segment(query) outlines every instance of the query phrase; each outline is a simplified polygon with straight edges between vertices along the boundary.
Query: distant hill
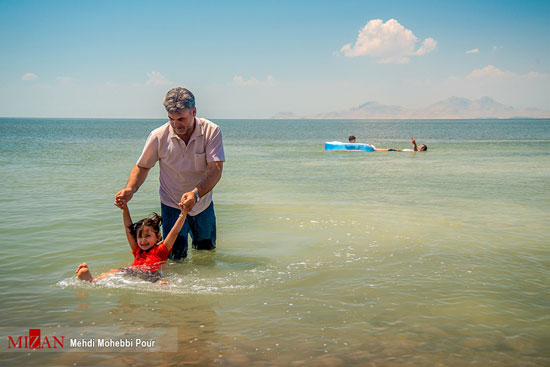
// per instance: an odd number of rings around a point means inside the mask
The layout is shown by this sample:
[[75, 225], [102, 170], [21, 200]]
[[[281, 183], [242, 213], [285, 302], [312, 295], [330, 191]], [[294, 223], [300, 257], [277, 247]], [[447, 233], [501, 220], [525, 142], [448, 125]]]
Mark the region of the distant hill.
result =
[[550, 111], [546, 110], [531, 108], [527, 109], [522, 109], [504, 105], [496, 101], [489, 97], [483, 97], [477, 100], [473, 100], [453, 96], [449, 98], [435, 103], [425, 108], [414, 109], [410, 109], [394, 105], [384, 105], [373, 101], [364, 103], [364, 104], [344, 110], [325, 113], [306, 115], [298, 115], [290, 112], [280, 113], [274, 116], [273, 119], [463, 119], [486, 118], [550, 118]]
[[299, 119], [302, 118], [298, 115], [291, 112], [280, 112], [273, 117], [273, 119]]

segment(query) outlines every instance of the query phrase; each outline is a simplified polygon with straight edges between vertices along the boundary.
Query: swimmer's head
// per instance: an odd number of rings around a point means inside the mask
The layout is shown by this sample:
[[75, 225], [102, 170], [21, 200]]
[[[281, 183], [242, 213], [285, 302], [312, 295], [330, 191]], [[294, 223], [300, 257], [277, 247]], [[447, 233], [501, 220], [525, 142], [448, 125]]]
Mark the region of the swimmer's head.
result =
[[351, 143], [355, 143], [356, 141], [356, 137], [353, 135], [352, 135], [348, 137], [349, 142]]
[[422, 144], [421, 146], [420, 144], [419, 151], [427, 151], [428, 149], [428, 148], [425, 144]]
[[158, 213], [154, 213], [149, 217], [145, 218], [132, 224], [128, 227], [132, 236], [134, 237], [139, 247], [143, 250], [147, 250], [151, 248], [157, 244], [161, 239], [160, 229], [160, 225], [162, 221], [162, 217], [157, 214]]

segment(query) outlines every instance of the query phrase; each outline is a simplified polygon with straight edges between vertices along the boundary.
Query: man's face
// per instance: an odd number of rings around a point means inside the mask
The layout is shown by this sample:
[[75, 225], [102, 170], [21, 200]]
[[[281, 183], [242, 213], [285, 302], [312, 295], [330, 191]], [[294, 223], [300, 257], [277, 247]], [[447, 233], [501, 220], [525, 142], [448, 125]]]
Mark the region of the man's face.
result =
[[196, 115], [196, 108], [191, 109], [187, 109], [181, 110], [177, 112], [172, 113], [168, 113], [169, 121], [172, 127], [177, 135], [191, 135], [194, 125], [194, 118]]

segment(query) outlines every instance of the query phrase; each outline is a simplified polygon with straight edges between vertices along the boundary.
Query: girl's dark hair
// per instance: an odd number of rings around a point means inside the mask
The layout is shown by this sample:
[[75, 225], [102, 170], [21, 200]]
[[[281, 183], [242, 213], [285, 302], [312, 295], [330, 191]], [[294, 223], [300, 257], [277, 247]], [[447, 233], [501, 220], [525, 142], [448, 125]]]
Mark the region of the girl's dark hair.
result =
[[137, 236], [140, 229], [144, 226], [148, 226], [152, 228], [155, 233], [159, 233], [160, 229], [160, 225], [162, 222], [162, 217], [156, 213], [152, 213], [150, 217], [145, 218], [129, 225], [128, 227], [132, 236], [137, 240]]

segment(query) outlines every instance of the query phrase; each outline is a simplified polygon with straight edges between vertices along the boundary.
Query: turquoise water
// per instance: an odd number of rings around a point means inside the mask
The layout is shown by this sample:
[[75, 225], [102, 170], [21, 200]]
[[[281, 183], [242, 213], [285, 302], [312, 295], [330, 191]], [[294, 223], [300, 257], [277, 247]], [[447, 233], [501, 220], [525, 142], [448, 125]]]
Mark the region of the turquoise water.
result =
[[[216, 120], [223, 132], [227, 163], [214, 195], [218, 224], [218, 249], [214, 252], [192, 252], [185, 262], [168, 264], [164, 272], [165, 286], [117, 276], [94, 285], [79, 283], [73, 273], [79, 263], [86, 261], [95, 274], [132, 262], [118, 210], [112, 203], [115, 192], [122, 188], [150, 130], [162, 124], [163, 120], [0, 119], [0, 200], [2, 204], [0, 274], [2, 317], [0, 327], [33, 328], [59, 327], [178, 328], [178, 353], [157, 354], [58, 353], [24, 352], [1, 354], [2, 365], [120, 365], [183, 364], [205, 365], [424, 366], [548, 366], [549, 324], [550, 120], [380, 121], [344, 121]], [[376, 152], [323, 152], [324, 141], [343, 140], [351, 134], [378, 147], [409, 148], [411, 135], [429, 147], [428, 153]], [[129, 205], [134, 219], [160, 210], [156, 167]]]

